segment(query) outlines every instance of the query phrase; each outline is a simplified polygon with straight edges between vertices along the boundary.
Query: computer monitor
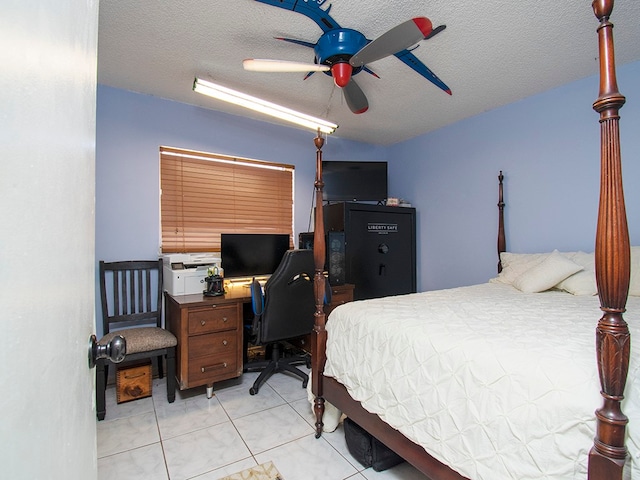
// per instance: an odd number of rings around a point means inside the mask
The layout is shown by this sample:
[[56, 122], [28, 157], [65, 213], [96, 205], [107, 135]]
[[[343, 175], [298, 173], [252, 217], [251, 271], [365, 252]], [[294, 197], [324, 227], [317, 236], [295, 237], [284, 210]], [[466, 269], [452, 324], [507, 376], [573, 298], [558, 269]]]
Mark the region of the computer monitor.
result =
[[374, 201], [379, 202], [387, 198], [387, 161], [323, 161], [322, 165], [324, 186], [323, 191], [323, 200], [330, 202], [357, 202]]
[[288, 234], [229, 234], [221, 233], [221, 260], [225, 278], [240, 278], [271, 275], [277, 268], [285, 252], [290, 248], [290, 238]]

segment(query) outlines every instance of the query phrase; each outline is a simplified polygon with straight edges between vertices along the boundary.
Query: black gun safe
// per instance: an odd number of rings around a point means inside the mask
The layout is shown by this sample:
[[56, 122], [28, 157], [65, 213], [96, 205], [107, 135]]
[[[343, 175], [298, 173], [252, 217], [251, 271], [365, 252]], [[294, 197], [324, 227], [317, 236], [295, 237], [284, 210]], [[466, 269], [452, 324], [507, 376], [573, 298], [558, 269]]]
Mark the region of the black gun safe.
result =
[[413, 207], [392, 207], [354, 203], [335, 203], [324, 206], [325, 229], [327, 233], [327, 256], [329, 276], [355, 285], [354, 300], [373, 298], [416, 292], [416, 213]]

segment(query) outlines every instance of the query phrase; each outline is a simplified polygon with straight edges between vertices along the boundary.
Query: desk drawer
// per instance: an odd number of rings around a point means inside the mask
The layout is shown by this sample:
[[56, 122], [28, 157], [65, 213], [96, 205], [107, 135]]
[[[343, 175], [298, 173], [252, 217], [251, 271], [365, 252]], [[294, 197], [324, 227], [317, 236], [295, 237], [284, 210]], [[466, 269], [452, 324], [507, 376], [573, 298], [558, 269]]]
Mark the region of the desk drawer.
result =
[[238, 321], [237, 307], [234, 303], [233, 305], [215, 305], [199, 308], [194, 308], [189, 310], [188, 319], [188, 329], [189, 335], [193, 335], [230, 329], [236, 329]]
[[230, 331], [221, 332], [190, 337], [188, 341], [189, 352], [188, 356], [190, 362], [195, 359], [213, 355], [220, 355], [227, 356], [231, 358], [235, 357], [238, 347], [238, 335], [235, 329]]
[[235, 352], [231, 352], [224, 354], [210, 355], [194, 359], [190, 359], [188, 369], [189, 385], [193, 386], [212, 383], [216, 381], [232, 378], [238, 376], [237, 369], [237, 363]]

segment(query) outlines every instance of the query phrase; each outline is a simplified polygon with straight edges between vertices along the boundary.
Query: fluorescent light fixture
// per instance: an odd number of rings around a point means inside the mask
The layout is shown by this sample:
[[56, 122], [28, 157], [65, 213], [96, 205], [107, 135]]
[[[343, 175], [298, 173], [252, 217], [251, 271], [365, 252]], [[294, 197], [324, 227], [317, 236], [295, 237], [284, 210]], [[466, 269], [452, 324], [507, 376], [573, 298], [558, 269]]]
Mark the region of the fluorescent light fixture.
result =
[[335, 131], [338, 125], [324, 120], [313, 117], [279, 105], [227, 88], [196, 77], [193, 86], [194, 91], [223, 101], [244, 107], [294, 123], [329, 135]]

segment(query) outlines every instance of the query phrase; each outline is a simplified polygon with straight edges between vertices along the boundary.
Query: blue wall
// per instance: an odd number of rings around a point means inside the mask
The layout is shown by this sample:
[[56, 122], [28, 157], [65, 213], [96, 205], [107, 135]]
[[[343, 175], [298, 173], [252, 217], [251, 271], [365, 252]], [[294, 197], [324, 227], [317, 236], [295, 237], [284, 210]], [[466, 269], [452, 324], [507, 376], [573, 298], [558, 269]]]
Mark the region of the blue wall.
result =
[[[496, 274], [497, 173], [505, 171], [506, 228], [510, 251], [593, 250], [599, 179], [599, 116], [590, 108], [598, 93], [597, 77], [590, 78], [496, 109], [422, 136], [386, 148], [330, 137], [324, 148], [324, 159], [389, 160], [389, 194], [406, 199], [418, 209], [418, 290], [425, 290], [483, 282]], [[96, 259], [112, 260], [156, 257], [159, 243], [159, 149], [161, 145], [295, 164], [295, 233], [309, 230], [315, 161], [313, 133], [239, 117], [99, 85], [97, 99], [96, 178]], [[621, 113], [622, 152], [627, 206], [632, 244], [640, 243], [640, 194], [632, 187], [640, 177], [640, 108], [640, 61], [617, 69], [620, 92], [629, 98]]]
[[[295, 234], [313, 229], [309, 224], [312, 201], [316, 158], [314, 142], [315, 133], [307, 130], [285, 127], [212, 111], [172, 101], [99, 85], [97, 95], [96, 145], [96, 267], [99, 260], [109, 261], [133, 259], [157, 258], [159, 251], [159, 146], [168, 146], [285, 163], [295, 165]], [[387, 148], [329, 137], [323, 149], [325, 159], [345, 160], [386, 160]], [[98, 323], [101, 323], [99, 288], [95, 288]]]
[[[96, 171], [96, 258], [108, 261], [131, 258], [153, 258], [159, 254], [159, 146], [168, 146], [285, 163], [295, 165], [295, 233], [308, 230], [315, 172], [315, 133], [242, 118], [150, 96], [99, 86], [97, 110]], [[325, 159], [386, 160], [386, 148], [329, 137], [323, 149]]]
[[[483, 282], [496, 275], [497, 197], [497, 174], [502, 169], [505, 176], [505, 221], [508, 250], [516, 252], [546, 252], [554, 249], [594, 251], [599, 189], [600, 145], [598, 116], [591, 107], [598, 94], [598, 78], [591, 77], [468, 119], [389, 148], [390, 168], [390, 190], [396, 191], [418, 208], [418, 286], [421, 291]], [[621, 139], [626, 205], [632, 244], [640, 245], [640, 193], [636, 187], [640, 176], [640, 61], [618, 69], [618, 89], [629, 99], [621, 111]]]

